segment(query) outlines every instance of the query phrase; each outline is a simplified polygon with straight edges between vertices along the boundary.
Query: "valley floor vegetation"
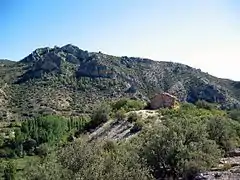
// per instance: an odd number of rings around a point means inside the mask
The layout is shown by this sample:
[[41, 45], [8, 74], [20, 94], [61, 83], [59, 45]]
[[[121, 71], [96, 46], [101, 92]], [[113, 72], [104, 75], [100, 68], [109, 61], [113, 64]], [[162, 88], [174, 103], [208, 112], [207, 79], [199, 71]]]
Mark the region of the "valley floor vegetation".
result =
[[[97, 180], [131, 180], [176, 179], [180, 178], [187, 179], [193, 179], [197, 173], [208, 170], [218, 164], [220, 158], [227, 155], [228, 151], [240, 146], [240, 113], [238, 110], [228, 111], [219, 110], [215, 105], [204, 102], [199, 102], [194, 105], [193, 104], [183, 103], [179, 109], [160, 109], [156, 112], [159, 114], [159, 119], [141, 119], [136, 112], [146, 107], [146, 103], [136, 100], [122, 99], [116, 102], [107, 103], [99, 105], [92, 113], [81, 117], [73, 117], [69, 118], [52, 115], [50, 116], [40, 116], [21, 122], [13, 122], [4, 127], [1, 133], [0, 140], [0, 174], [2, 179], [11, 180], [60, 180], [64, 179]], [[137, 136], [133, 136], [126, 140], [117, 141], [100, 139], [94, 140], [89, 139], [88, 134], [102, 124], [113, 119], [120, 121], [128, 121], [135, 124], [133, 133], [139, 132]]]

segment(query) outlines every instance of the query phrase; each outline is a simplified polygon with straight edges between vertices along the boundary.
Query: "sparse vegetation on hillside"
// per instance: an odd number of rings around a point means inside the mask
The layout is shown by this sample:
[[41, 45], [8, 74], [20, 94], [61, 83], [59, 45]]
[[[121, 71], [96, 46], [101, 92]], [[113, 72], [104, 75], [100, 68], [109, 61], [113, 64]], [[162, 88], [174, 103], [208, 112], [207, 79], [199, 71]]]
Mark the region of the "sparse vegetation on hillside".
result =
[[[171, 62], [156, 62], [148, 59], [112, 56], [101, 53], [92, 53], [84, 51], [73, 45], [67, 45], [62, 47], [46, 48], [39, 48], [19, 62], [0, 60], [0, 178], [7, 179], [38, 180], [47, 179], [66, 180], [71, 179], [94, 180], [147, 180], [163, 178], [176, 178], [191, 179], [199, 172], [208, 170], [217, 164], [220, 157], [227, 156], [230, 150], [240, 147], [240, 90], [239, 82], [220, 79], [185, 65]], [[163, 91], [173, 94], [181, 101], [179, 109], [161, 109], [147, 113], [143, 111], [152, 96]], [[113, 134], [108, 135], [108, 131], [104, 134], [104, 128], [113, 129]], [[104, 138], [113, 137], [112, 139], [101, 140], [98, 135]]]
[[46, 48], [39, 48], [17, 63], [3, 60], [0, 63], [0, 108], [1, 112], [0, 121], [23, 120], [40, 115], [47, 115], [60, 114], [64, 116], [77, 116], [86, 113], [90, 113], [99, 102], [111, 100], [120, 100], [114, 105], [116, 110], [119, 106], [123, 106], [124, 110], [129, 111], [140, 108], [144, 105], [138, 101], [123, 98], [131, 98], [143, 100], [147, 100], [152, 97], [157, 93], [164, 91], [176, 95], [180, 100], [195, 103], [199, 100], [203, 100], [212, 103], [219, 103], [221, 108], [228, 109], [240, 107], [239, 90], [238, 82], [234, 82], [229, 80], [222, 80], [185, 65], [171, 62], [157, 62], [147, 59], [128, 57], [118, 57], [100, 53], [92, 53], [84, 51], [71, 44], [62, 47]]
[[[240, 123], [233, 119], [229, 118], [229, 113], [215, 108], [205, 108], [189, 104], [182, 104], [179, 109], [160, 109], [158, 112], [162, 119], [156, 123], [153, 119], [147, 120], [140, 118], [133, 113], [125, 117], [126, 122], [129, 117], [134, 119], [130, 121], [133, 125], [130, 131], [133, 134], [138, 132], [137, 136], [132, 137], [129, 141], [91, 140], [84, 134], [84, 130], [89, 130], [89, 127], [95, 127], [115, 117], [114, 105], [103, 104], [98, 106], [93, 113], [91, 119], [70, 119], [54, 116], [47, 116], [22, 123], [21, 126], [12, 126], [15, 130], [15, 138], [9, 140], [5, 139], [1, 147], [13, 154], [0, 163], [3, 168], [2, 176], [13, 176], [24, 179], [75, 179], [79, 178], [88, 180], [111, 179], [121, 180], [130, 179], [136, 179], [143, 180], [165, 178], [175, 178], [192, 179], [199, 172], [207, 170], [217, 165], [219, 161], [220, 157], [224, 156], [230, 150], [240, 146]], [[13, 162], [26, 159], [27, 164], [27, 157], [40, 157], [31, 162], [31, 166], [21, 165], [21, 168], [17, 166], [11, 168], [8, 162], [14, 157], [18, 159]], [[68, 141], [68, 136], [74, 136], [76, 131], [79, 135], [77, 141]], [[14, 171], [15, 167], [19, 171]]]

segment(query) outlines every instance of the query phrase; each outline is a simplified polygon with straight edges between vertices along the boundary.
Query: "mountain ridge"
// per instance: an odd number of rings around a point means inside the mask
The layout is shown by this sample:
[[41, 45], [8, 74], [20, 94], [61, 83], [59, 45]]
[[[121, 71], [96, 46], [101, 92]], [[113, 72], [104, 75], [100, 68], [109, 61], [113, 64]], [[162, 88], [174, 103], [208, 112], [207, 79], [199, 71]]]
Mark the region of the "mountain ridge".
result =
[[8, 96], [7, 100], [1, 101], [6, 103], [0, 106], [6, 112], [5, 116], [12, 118], [24, 118], [33, 116], [38, 113], [43, 114], [54, 113], [52, 114], [77, 115], [90, 111], [93, 107], [93, 105], [102, 101], [117, 99], [123, 97], [142, 99], [147, 101], [156, 94], [162, 92], [168, 92], [176, 96], [182, 101], [194, 103], [199, 100], [204, 100], [213, 103], [219, 103], [221, 108], [240, 108], [240, 82], [215, 77], [184, 64], [164, 61], [156, 61], [145, 58], [130, 57], [124, 56], [120, 57], [111, 55], [104, 54], [100, 52], [90, 52], [80, 49], [76, 46], [69, 44], [61, 47], [48, 48], [50, 47], [39, 48], [18, 62], [12, 62], [0, 67], [0, 85], [0, 89], [4, 84], [8, 84], [6, 90]]

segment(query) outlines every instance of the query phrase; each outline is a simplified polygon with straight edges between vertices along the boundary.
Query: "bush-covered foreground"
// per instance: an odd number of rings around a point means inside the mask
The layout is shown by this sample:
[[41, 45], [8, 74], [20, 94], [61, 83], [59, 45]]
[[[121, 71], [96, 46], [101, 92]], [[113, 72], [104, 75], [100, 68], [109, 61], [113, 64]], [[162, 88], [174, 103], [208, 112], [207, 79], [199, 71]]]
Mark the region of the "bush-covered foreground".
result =
[[[138, 180], [159, 179], [176, 179], [180, 177], [184, 179], [192, 179], [199, 172], [207, 170], [217, 165], [220, 158], [226, 155], [228, 151], [240, 146], [240, 125], [237, 111], [231, 112], [227, 112], [219, 110], [214, 107], [205, 106], [201, 103], [196, 106], [189, 104], [182, 104], [182, 108], [175, 110], [163, 109], [158, 112], [161, 118], [157, 121], [149, 120], [150, 124], [142, 124], [145, 126], [139, 134], [127, 140], [123, 140], [118, 142], [109, 140], [94, 140], [90, 141], [84, 131], [92, 130], [101, 124], [114, 118], [119, 116], [119, 110], [124, 111], [130, 111], [125, 99], [112, 105], [105, 104], [95, 109], [90, 119], [85, 117], [76, 119], [70, 118], [70, 119], [54, 116], [40, 117], [31, 121], [26, 121], [19, 127], [15, 127], [15, 138], [8, 140], [4, 140], [1, 145], [1, 153], [8, 156], [1, 159], [1, 172], [3, 179], [18, 179], [41, 180], [56, 179], [54, 180], [67, 179], [98, 180]], [[131, 108], [138, 110], [141, 103], [132, 103], [137, 106], [133, 107], [131, 102]], [[34, 158], [29, 161], [29, 157]], [[136, 123], [134, 120], [130, 123]]]

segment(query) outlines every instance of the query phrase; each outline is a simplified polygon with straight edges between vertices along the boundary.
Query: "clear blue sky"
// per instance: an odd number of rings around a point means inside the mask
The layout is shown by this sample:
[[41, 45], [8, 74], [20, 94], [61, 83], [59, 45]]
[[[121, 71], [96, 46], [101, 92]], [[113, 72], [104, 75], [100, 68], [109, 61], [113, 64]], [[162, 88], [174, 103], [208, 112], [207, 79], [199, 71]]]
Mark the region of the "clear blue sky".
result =
[[101, 51], [105, 53], [116, 55], [125, 55], [151, 58], [157, 60], [162, 60], [179, 62], [196, 67], [217, 76], [240, 80], [240, 0], [0, 0], [0, 58], [5, 58], [13, 60], [19, 60], [26, 56], [36, 48], [48, 46], [52, 47], [55, 45], [61, 46], [70, 43], [78, 46], [82, 49], [93, 51]]

